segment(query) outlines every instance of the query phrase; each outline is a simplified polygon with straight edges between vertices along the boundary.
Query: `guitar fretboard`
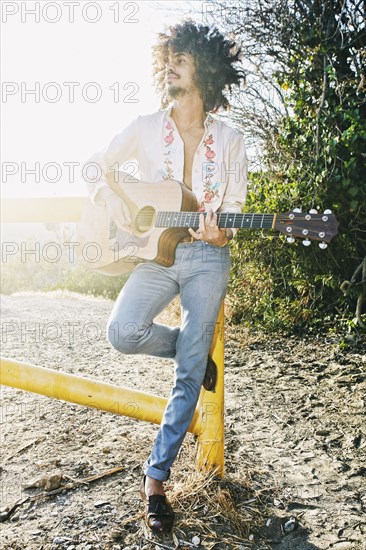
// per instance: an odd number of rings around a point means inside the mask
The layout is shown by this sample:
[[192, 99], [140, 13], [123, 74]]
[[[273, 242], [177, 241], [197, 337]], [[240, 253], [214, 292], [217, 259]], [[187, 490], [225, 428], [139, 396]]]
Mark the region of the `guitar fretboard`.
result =
[[[269, 228], [273, 227], [274, 215], [272, 214], [234, 213], [224, 212], [218, 214], [218, 226], [224, 228]], [[199, 225], [200, 212], [179, 212], [159, 211], [157, 217], [155, 224], [156, 227], [174, 227], [197, 228]]]

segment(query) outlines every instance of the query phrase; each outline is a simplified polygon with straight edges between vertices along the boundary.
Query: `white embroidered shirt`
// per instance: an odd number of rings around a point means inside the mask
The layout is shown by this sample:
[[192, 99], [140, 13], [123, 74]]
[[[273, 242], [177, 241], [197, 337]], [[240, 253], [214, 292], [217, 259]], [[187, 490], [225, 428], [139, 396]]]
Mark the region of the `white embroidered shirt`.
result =
[[[96, 204], [101, 202], [99, 193], [100, 189], [108, 185], [105, 176], [108, 172], [121, 169], [135, 175], [138, 169], [141, 181], [157, 183], [162, 180], [171, 179], [183, 182], [184, 166], [184, 143], [172, 118], [171, 107], [149, 115], [139, 116], [120, 133], [115, 136], [106, 149], [91, 156], [85, 163], [88, 164], [86, 181], [91, 198]], [[245, 201], [247, 182], [247, 157], [243, 138], [240, 133], [208, 114], [204, 122], [205, 130], [194, 156], [192, 167], [192, 190], [198, 199], [199, 211], [207, 211], [210, 207], [213, 211], [230, 212], [241, 212]]]

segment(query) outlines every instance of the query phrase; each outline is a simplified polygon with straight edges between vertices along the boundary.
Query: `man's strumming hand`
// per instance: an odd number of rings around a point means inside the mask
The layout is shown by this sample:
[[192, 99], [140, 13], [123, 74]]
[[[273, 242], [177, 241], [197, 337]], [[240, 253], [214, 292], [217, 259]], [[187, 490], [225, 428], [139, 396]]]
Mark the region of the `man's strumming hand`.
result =
[[119, 229], [124, 229], [131, 224], [131, 215], [129, 210], [127, 206], [120, 197], [117, 196], [113, 191], [108, 188], [105, 189], [103, 197], [109, 217], [111, 218]]

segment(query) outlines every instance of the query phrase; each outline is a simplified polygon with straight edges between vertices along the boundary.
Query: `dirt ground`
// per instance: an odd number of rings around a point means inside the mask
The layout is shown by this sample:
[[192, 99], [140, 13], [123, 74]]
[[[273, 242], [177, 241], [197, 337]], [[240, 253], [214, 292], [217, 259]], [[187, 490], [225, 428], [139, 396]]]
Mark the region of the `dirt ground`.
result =
[[[208, 479], [196, 472], [194, 463], [195, 437], [187, 436], [166, 488], [178, 515], [173, 533], [162, 538], [150, 534], [143, 524], [143, 508], [138, 496], [142, 462], [147, 458], [158, 426], [3, 386], [1, 404], [1, 548], [23, 550], [90, 549], [210, 548], [221, 549], [303, 549], [366, 550], [366, 425], [365, 420], [366, 350], [348, 351], [338, 338], [326, 336], [306, 339], [254, 335], [241, 328], [227, 327], [225, 355], [225, 434], [225, 479]], [[122, 356], [105, 341], [105, 325], [112, 306], [112, 301], [57, 291], [50, 293], [21, 293], [2, 297], [2, 355], [38, 365], [168, 397], [173, 378], [173, 362], [144, 356]], [[176, 305], [159, 318], [162, 322], [176, 323]], [[29, 498], [13, 511], [12, 506]], [[98, 474], [106, 476], [85, 481]]]

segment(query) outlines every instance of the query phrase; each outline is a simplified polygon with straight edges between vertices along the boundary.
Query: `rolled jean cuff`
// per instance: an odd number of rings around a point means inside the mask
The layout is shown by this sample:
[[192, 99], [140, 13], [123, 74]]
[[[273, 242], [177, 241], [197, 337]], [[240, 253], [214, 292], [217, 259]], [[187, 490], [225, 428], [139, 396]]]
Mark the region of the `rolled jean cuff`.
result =
[[146, 461], [143, 467], [144, 474], [152, 478], [163, 482], [169, 479], [170, 475], [170, 470], [166, 471], [161, 470], [148, 465]]

